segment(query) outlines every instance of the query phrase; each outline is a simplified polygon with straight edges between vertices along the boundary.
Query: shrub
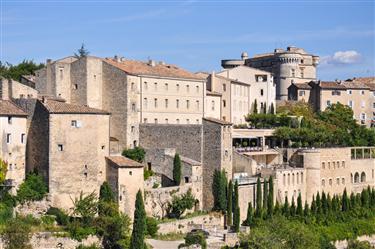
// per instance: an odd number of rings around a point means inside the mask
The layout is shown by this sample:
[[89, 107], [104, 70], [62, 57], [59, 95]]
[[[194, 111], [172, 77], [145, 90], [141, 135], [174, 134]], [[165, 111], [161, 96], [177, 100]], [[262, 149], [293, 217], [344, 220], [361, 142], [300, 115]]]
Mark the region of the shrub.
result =
[[69, 221], [69, 217], [65, 212], [58, 208], [52, 207], [48, 209], [47, 213], [48, 215], [52, 215], [56, 217], [56, 221], [58, 225], [67, 226]]
[[37, 218], [36, 218], [30, 214], [29, 214], [25, 216], [22, 216], [16, 217], [20, 220], [25, 224], [31, 226], [39, 226], [41, 224], [41, 220]]
[[55, 216], [47, 215], [43, 216], [41, 218], [42, 223], [46, 225], [53, 225], [55, 221]]
[[8, 220], [12, 218], [13, 214], [13, 208], [3, 203], [0, 203], [0, 224], [5, 224]]
[[205, 235], [201, 232], [189, 232], [191, 233], [187, 233], [185, 237], [185, 245], [189, 246], [192, 245], [198, 244], [201, 245], [202, 249], [206, 249], [207, 247], [206, 238], [205, 240]]
[[152, 188], [154, 188], [154, 189], [159, 187], [160, 185], [160, 184], [156, 182], [154, 183]]
[[42, 176], [41, 176], [34, 172], [27, 175], [25, 180], [20, 186], [17, 192], [17, 199], [20, 203], [24, 203], [27, 201], [35, 201], [42, 200], [48, 192], [48, 188], [43, 180]]
[[146, 228], [147, 230], [146, 235], [151, 235], [149, 236], [154, 237], [156, 235], [159, 228], [158, 226], [158, 222], [155, 218], [151, 217], [147, 217], [146, 220]]
[[7, 249], [30, 249], [32, 248], [30, 244], [29, 245], [30, 235], [30, 225], [26, 224], [19, 219], [11, 219], [7, 224], [3, 232], [2, 237], [6, 246]]
[[68, 224], [67, 228], [71, 238], [75, 239], [79, 241], [86, 238], [90, 235], [95, 235], [96, 233], [95, 227], [85, 226], [78, 221], [76, 220], [72, 222]]
[[189, 189], [186, 193], [180, 196], [173, 196], [172, 201], [172, 203], [169, 203], [169, 205], [167, 209], [168, 217], [171, 218], [180, 218], [183, 213], [188, 209], [189, 209], [193, 208], [194, 204], [195, 204], [196, 200], [191, 191], [191, 189]]
[[127, 149], [122, 152], [122, 155], [126, 157], [131, 159], [140, 163], [144, 162], [145, 156], [145, 150], [141, 147], [136, 147], [132, 149]]
[[154, 172], [151, 170], [145, 169], [144, 172], [144, 180], [146, 180], [150, 177], [154, 175]]
[[89, 246], [80, 245], [77, 247], [75, 248], [78, 249], [100, 249], [100, 247], [96, 246], [98, 245], [93, 244]]
[[93, 192], [85, 196], [81, 190], [80, 196], [75, 198], [73, 201], [74, 206], [73, 210], [73, 214], [82, 218], [86, 224], [90, 222], [94, 217], [98, 210], [98, 203], [96, 194]]

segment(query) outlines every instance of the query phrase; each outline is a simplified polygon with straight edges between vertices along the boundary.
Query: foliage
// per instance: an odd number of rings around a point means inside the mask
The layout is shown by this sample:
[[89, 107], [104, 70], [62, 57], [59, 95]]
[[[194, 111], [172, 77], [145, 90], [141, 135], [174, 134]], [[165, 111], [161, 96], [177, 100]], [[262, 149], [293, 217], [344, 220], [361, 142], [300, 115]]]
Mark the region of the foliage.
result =
[[146, 180], [150, 177], [154, 175], [154, 172], [151, 170], [145, 169], [144, 172], [144, 180]]
[[4, 62], [6, 63], [0, 61], [0, 78], [1, 76], [8, 79], [13, 79], [18, 81], [20, 80], [22, 75], [34, 75], [36, 71], [44, 67], [44, 64], [37, 64], [32, 60], [26, 60], [26, 59], [17, 65], [13, 65], [7, 62]]
[[185, 239], [185, 245], [188, 246], [193, 245], [197, 245], [195, 244], [201, 245], [201, 247], [202, 249], [206, 249], [207, 248], [207, 244], [205, 236], [203, 232], [198, 231], [196, 232], [190, 232], [186, 234]]
[[130, 249], [141, 249], [145, 248], [144, 240], [146, 228], [146, 214], [143, 201], [142, 193], [140, 190], [137, 192], [135, 205], [134, 218], [133, 229], [131, 237]]
[[143, 163], [145, 159], [145, 154], [146, 154], [145, 150], [141, 147], [140, 148], [139, 146], [132, 149], [127, 149], [122, 152], [122, 155], [126, 157], [131, 159], [140, 163]]
[[0, 184], [3, 184], [5, 182], [6, 178], [7, 170], [8, 170], [8, 166], [6, 162], [0, 158]]
[[236, 181], [234, 186], [234, 190], [233, 207], [233, 227], [235, 232], [239, 232], [240, 222], [240, 210], [239, 203], [238, 186], [238, 182]]
[[73, 211], [73, 215], [76, 216], [82, 217], [83, 221], [86, 223], [92, 221], [95, 215], [98, 211], [98, 203], [96, 194], [93, 192], [85, 196], [81, 190], [79, 197], [75, 197], [73, 201], [73, 206], [74, 204]]
[[224, 170], [220, 171], [215, 169], [213, 177], [212, 190], [214, 201], [214, 206], [212, 210], [225, 212], [227, 207], [227, 200], [226, 196], [227, 180], [226, 175]]
[[233, 185], [231, 180], [230, 180], [228, 185], [227, 196], [227, 202], [228, 200], [227, 207], [227, 224], [228, 226], [232, 226], [232, 212], [233, 204], [232, 200], [233, 194]]
[[155, 237], [155, 239], [165, 241], [172, 241], [183, 240], [185, 236], [186, 235], [180, 232], [171, 232], [173, 233], [161, 234], [157, 234]]
[[182, 172], [181, 165], [181, 161], [180, 157], [178, 153], [176, 153], [174, 157], [173, 166], [173, 179], [175, 183], [177, 186], [180, 185]]
[[369, 242], [367, 241], [350, 240], [348, 243], [348, 245], [347, 249], [369, 249], [373, 248]]
[[42, 200], [46, 195], [48, 191], [48, 189], [42, 177], [35, 172], [31, 173], [29, 173], [26, 177], [25, 181], [21, 184], [17, 192], [17, 196], [16, 198], [20, 203], [24, 203], [27, 201], [35, 201]]
[[159, 228], [158, 226], [158, 222], [155, 218], [151, 217], [147, 217], [146, 220], [146, 225], [147, 229], [146, 231], [146, 235], [150, 235], [152, 237], [156, 236], [157, 232]]
[[0, 203], [0, 224], [4, 224], [9, 220], [12, 218], [13, 214], [13, 209], [12, 207], [7, 205], [4, 203]]
[[102, 236], [103, 240], [103, 247], [106, 249], [129, 248], [131, 235], [130, 230], [131, 219], [126, 215], [118, 212], [110, 216], [108, 215], [100, 215], [97, 219], [96, 223], [97, 231], [98, 235]]
[[50, 207], [47, 211], [46, 215], [52, 215], [56, 217], [56, 221], [58, 225], [67, 226], [69, 221], [69, 216], [62, 210], [58, 208], [54, 207]]
[[114, 202], [116, 201], [115, 196], [113, 192], [111, 187], [107, 181], [105, 181], [100, 187], [99, 197], [99, 201], [110, 202]]
[[254, 223], [254, 213], [253, 209], [252, 204], [250, 201], [248, 204], [247, 215], [246, 219], [243, 223], [243, 225], [248, 226], [252, 226]]
[[196, 201], [196, 200], [190, 188], [188, 191], [180, 196], [178, 196], [174, 195], [172, 198], [172, 202], [170, 203], [169, 204], [167, 209], [168, 217], [173, 218], [177, 218], [179, 219], [183, 213], [187, 210], [192, 209]]
[[262, 194], [260, 178], [258, 177], [257, 181], [256, 194], [256, 207], [255, 216], [259, 218], [261, 217], [262, 213]]
[[258, 113], [257, 100], [257, 99], [254, 100], [253, 109], [253, 114], [257, 114]]
[[100, 249], [97, 245], [93, 244], [88, 246], [80, 245], [77, 247], [75, 248], [78, 249]]
[[77, 51], [77, 53], [74, 53], [74, 56], [77, 58], [83, 58], [88, 56], [90, 52], [85, 48], [85, 44], [83, 42], [81, 46]]
[[72, 222], [68, 223], [67, 228], [68, 232], [69, 230], [70, 237], [79, 241], [86, 238], [90, 235], [95, 235], [96, 233], [96, 229], [92, 226], [90, 226], [83, 224], [78, 220], [73, 220]]
[[287, 127], [290, 127], [292, 118], [291, 117], [284, 115], [278, 115], [262, 113], [254, 113], [252, 114], [248, 114], [245, 118], [246, 120], [251, 126], [259, 129], [264, 128]]
[[29, 242], [31, 235], [30, 225], [26, 224], [19, 219], [13, 219], [9, 220], [3, 232], [2, 237], [5, 243], [7, 249], [17, 249], [21, 248], [26, 249], [30, 249], [32, 248]]
[[273, 213], [273, 207], [274, 195], [273, 178], [274, 177], [270, 176], [269, 181], [268, 193], [267, 206], [267, 217], [270, 218], [272, 217]]

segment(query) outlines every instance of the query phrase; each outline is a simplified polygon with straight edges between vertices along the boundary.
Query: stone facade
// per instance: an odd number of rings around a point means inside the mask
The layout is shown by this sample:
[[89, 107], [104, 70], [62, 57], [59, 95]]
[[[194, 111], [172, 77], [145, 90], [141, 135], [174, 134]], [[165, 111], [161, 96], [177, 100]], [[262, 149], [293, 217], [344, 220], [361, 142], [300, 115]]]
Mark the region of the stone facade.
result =
[[276, 85], [276, 98], [279, 100], [287, 100], [288, 96], [288, 87], [293, 83], [301, 83], [317, 79], [316, 78], [316, 69], [319, 62], [319, 57], [314, 55], [309, 54], [301, 48], [291, 46], [286, 49], [275, 49], [273, 53], [268, 53], [256, 55], [249, 59], [247, 53], [243, 53], [240, 60], [222, 60], [222, 66], [225, 68], [234, 68], [243, 65], [267, 71], [272, 73], [274, 77], [274, 82]]
[[1, 99], [7, 100], [17, 98], [36, 98], [38, 94], [38, 91], [34, 88], [35, 86], [29, 83], [25, 82], [20, 82], [10, 79], [1, 79], [0, 77], [0, 91]]

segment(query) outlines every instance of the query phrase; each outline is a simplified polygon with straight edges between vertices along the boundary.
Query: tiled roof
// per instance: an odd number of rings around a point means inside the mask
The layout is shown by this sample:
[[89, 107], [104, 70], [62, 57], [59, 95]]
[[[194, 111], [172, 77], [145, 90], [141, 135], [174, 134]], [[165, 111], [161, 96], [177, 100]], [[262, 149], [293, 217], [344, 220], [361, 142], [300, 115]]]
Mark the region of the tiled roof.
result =
[[232, 125], [232, 123], [226, 121], [213, 118], [206, 117], [202, 118], [207, 121], [208, 121], [216, 123], [223, 125]]
[[293, 84], [296, 88], [301, 89], [311, 89], [311, 86], [307, 83], [293, 83], [292, 86]]
[[222, 96], [222, 94], [218, 92], [212, 91], [207, 90], [206, 93], [206, 95], [217, 96]]
[[370, 88], [371, 91], [375, 91], [375, 77], [362, 77], [358, 78], [354, 78], [346, 81], [350, 81], [355, 83], [357, 82], [365, 85]]
[[205, 78], [195, 74], [173, 65], [156, 63], [152, 65], [148, 63], [140, 61], [130, 60], [123, 59], [119, 62], [114, 59], [105, 58], [104, 61], [111, 65], [112, 65], [124, 71], [129, 74], [136, 75], [140, 75], [157, 76], [162, 77], [179, 78], [199, 80], [205, 80]]
[[27, 116], [27, 113], [26, 113], [20, 108], [10, 101], [8, 100], [0, 100], [0, 115], [3, 116]]
[[111, 161], [119, 167], [133, 167], [140, 168], [144, 166], [142, 164], [137, 162], [137, 161], [132, 160], [123, 156], [108, 156], [107, 159]]
[[61, 100], [50, 99], [46, 99], [43, 101], [42, 99], [41, 103], [45, 106], [49, 113], [62, 114], [97, 114], [106, 115], [110, 114], [109, 112], [102, 110], [94, 108], [93, 108], [83, 105], [68, 104]]
[[343, 90], [347, 88], [345, 87], [344, 83], [340, 83], [335, 81], [323, 81], [319, 82], [319, 84], [322, 89], [343, 89]]

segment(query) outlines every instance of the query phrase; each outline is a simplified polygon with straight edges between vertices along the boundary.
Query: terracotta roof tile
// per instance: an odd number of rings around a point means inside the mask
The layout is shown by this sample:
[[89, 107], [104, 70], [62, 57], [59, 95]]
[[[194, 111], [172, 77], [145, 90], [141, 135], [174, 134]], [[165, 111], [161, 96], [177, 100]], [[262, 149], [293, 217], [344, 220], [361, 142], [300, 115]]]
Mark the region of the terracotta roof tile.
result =
[[119, 167], [135, 167], [139, 168], [144, 167], [142, 164], [138, 162], [123, 156], [108, 156], [110, 157], [105, 157], [109, 160], [115, 164]]
[[99, 109], [93, 108], [83, 105], [68, 104], [61, 100], [47, 99], [45, 99], [43, 103], [43, 101], [40, 102], [45, 106], [49, 113], [61, 114], [65, 114], [69, 113], [74, 114], [97, 114], [106, 115], [110, 114], [109, 112]]
[[198, 80], [205, 80], [205, 77], [200, 76], [173, 65], [157, 63], [153, 66], [148, 63], [140, 61], [130, 60], [125, 60], [123, 59], [119, 62], [113, 59], [106, 58], [104, 61], [111, 65], [112, 65], [124, 71], [129, 74], [136, 75], [144, 75], [164, 77], [177, 78], [191, 79]]
[[293, 83], [291, 84], [297, 87], [295, 88], [302, 89], [311, 89], [311, 87], [307, 82], [305, 83]]
[[0, 115], [3, 116], [27, 116], [27, 113], [26, 113], [20, 108], [10, 101], [8, 100], [0, 100]]
[[207, 90], [206, 93], [206, 95], [215, 96], [222, 96], [222, 94], [218, 92], [212, 91]]
[[319, 84], [322, 89], [344, 89], [342, 90], [346, 89], [345, 85], [342, 83], [341, 83], [334, 81], [321, 81]]
[[370, 88], [371, 91], [375, 91], [375, 77], [362, 77], [358, 78], [354, 78], [346, 81], [350, 81], [356, 83], [360, 83], [365, 85]]
[[217, 119], [213, 118], [206, 117], [202, 118], [207, 121], [213, 122], [216, 123], [223, 125], [233, 125], [231, 124], [233, 123], [222, 120]]

